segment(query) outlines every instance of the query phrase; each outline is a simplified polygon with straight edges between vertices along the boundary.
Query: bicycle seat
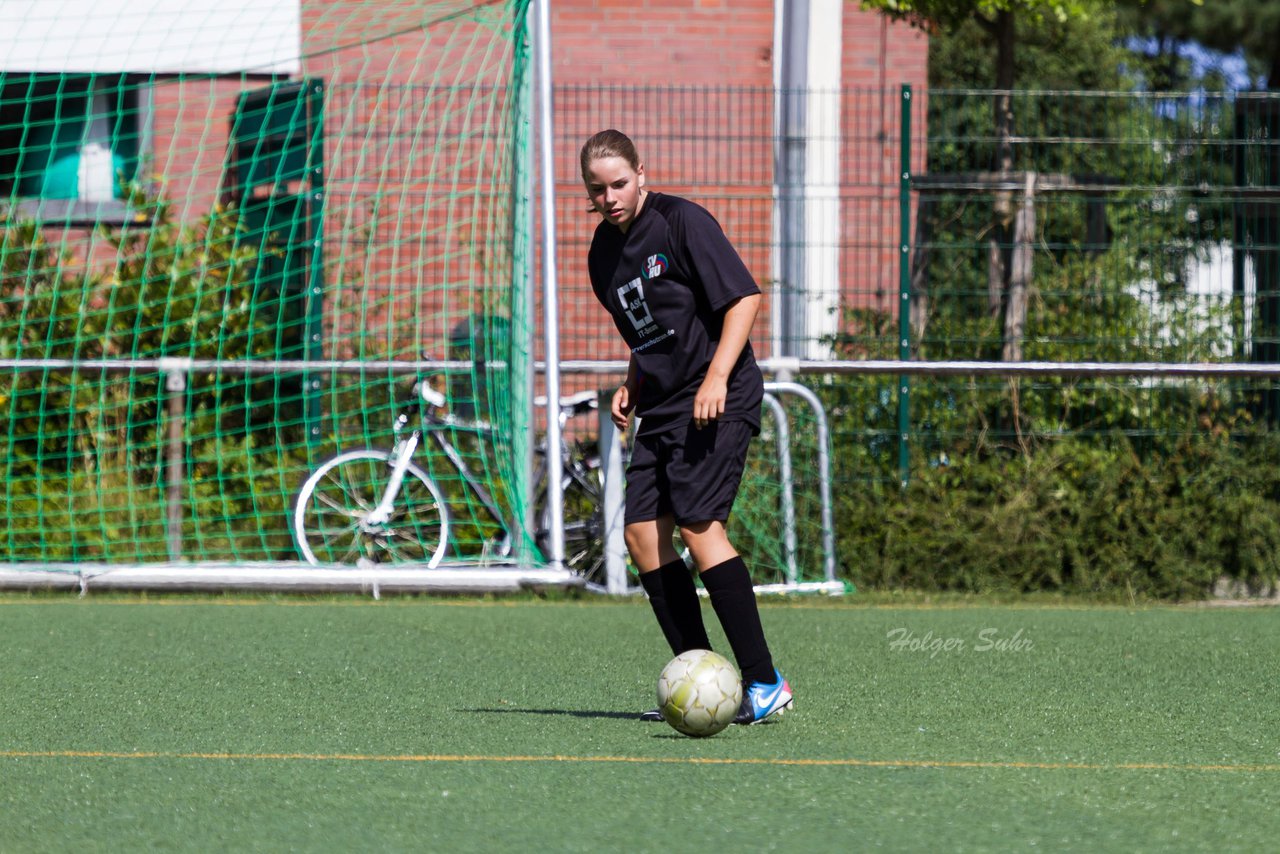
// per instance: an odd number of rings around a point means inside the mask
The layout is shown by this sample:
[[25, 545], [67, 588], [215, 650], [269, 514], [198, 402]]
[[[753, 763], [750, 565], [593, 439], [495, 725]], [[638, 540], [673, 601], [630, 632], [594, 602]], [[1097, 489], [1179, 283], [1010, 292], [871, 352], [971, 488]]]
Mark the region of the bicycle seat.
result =
[[429, 383], [423, 382], [419, 382], [415, 384], [415, 389], [418, 395], [426, 402], [433, 407], [438, 408], [443, 408], [446, 402], [446, 398], [444, 394], [431, 387]]
[[561, 409], [574, 415], [582, 414], [598, 408], [599, 393], [593, 390], [588, 390], [560, 398]]

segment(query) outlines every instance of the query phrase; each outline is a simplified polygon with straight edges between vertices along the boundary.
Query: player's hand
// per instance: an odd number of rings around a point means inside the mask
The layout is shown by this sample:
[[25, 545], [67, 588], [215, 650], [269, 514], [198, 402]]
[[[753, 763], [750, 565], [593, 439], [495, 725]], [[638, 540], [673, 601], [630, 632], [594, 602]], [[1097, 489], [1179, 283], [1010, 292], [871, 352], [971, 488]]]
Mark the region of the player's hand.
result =
[[629, 416], [635, 405], [631, 400], [631, 396], [629, 388], [624, 384], [615, 391], [611, 401], [611, 419], [615, 427], [620, 431], [625, 432], [627, 428]]
[[724, 412], [727, 395], [727, 382], [708, 376], [700, 386], [694, 401], [693, 422], [696, 428], [701, 429], [717, 420]]

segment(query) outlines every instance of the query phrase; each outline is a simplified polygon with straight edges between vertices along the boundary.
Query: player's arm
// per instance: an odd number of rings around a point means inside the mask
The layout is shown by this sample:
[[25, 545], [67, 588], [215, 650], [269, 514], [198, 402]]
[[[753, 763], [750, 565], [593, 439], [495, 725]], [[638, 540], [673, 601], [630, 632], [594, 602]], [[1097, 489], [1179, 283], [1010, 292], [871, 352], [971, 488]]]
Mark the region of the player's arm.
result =
[[636, 405], [641, 377], [641, 373], [633, 353], [630, 358], [626, 380], [617, 390], [614, 394], [611, 403], [611, 418], [618, 430], [626, 432], [629, 415]]
[[695, 397], [693, 417], [695, 426], [701, 428], [714, 421], [724, 412], [727, 393], [727, 384], [731, 371], [737, 363], [746, 345], [762, 299], [762, 295], [758, 293], [738, 298], [729, 304], [725, 310], [720, 340], [705, 377]]

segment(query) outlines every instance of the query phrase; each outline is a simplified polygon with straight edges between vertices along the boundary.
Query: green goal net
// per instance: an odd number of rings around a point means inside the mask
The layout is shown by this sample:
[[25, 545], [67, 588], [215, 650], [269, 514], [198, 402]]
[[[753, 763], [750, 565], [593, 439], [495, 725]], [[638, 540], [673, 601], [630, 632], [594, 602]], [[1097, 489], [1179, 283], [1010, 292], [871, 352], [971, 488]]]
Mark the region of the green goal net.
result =
[[489, 560], [500, 523], [517, 530], [508, 553], [538, 558], [519, 521], [530, 517], [532, 375], [528, 173], [530, 86], [524, 0], [505, 2], [158, 3], [101, 0], [94, 4], [40, 3], [0, 21], [0, 407], [4, 524], [0, 562], [42, 564], [298, 560], [292, 505], [307, 474], [341, 450], [392, 447], [397, 414], [412, 413], [406, 430], [430, 418], [450, 450], [426, 435], [413, 461], [438, 487], [452, 523], [445, 560]]

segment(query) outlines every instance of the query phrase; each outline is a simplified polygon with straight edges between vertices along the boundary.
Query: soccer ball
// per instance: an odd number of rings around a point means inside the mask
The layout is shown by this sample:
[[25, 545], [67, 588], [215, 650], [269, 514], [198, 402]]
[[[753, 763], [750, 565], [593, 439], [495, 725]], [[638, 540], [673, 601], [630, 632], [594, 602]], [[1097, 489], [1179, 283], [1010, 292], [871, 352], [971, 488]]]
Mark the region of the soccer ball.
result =
[[735, 666], [723, 656], [708, 650], [689, 650], [675, 657], [662, 670], [657, 683], [657, 698], [660, 713], [666, 722], [679, 732], [694, 737], [706, 737], [718, 733], [730, 724], [739, 709], [742, 697], [740, 676]]

